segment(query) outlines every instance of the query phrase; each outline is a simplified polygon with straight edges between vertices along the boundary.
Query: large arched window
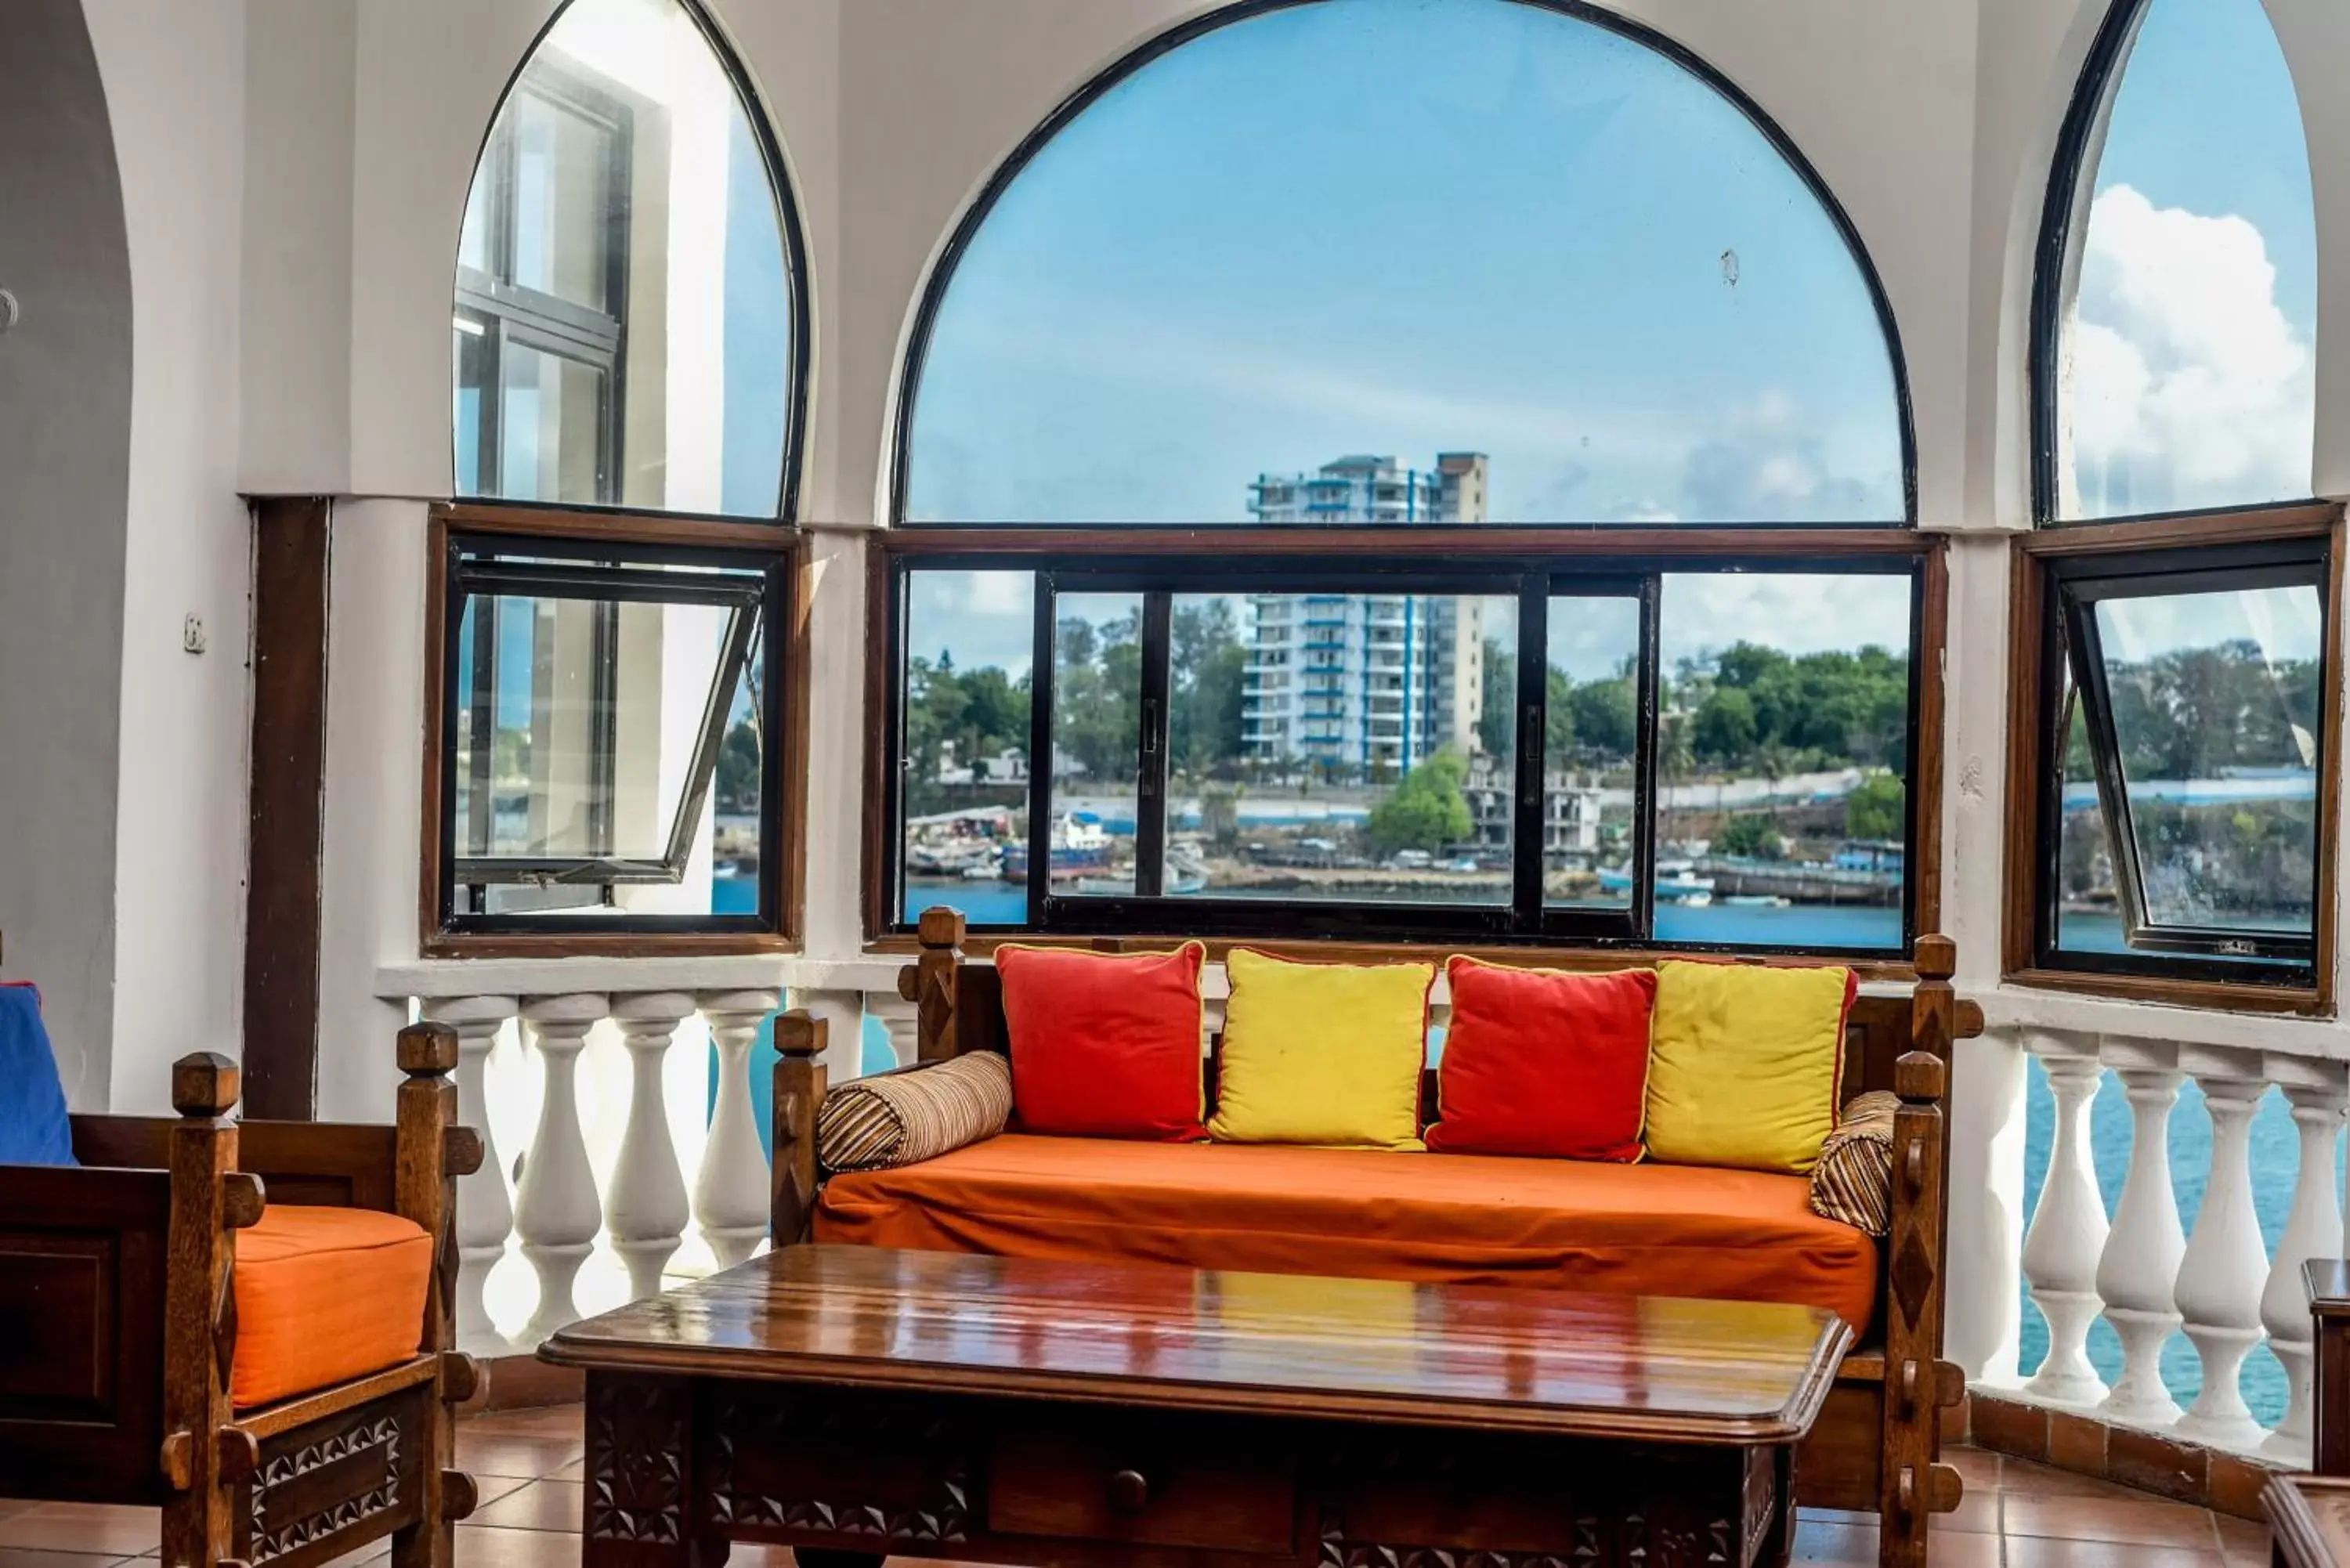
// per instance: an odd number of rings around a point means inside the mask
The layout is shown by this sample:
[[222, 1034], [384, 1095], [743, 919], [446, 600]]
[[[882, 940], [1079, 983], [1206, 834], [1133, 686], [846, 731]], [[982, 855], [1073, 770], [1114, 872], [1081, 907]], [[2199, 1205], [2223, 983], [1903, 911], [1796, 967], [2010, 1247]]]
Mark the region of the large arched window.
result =
[[2290, 502], [2311, 494], [2316, 287], [2314, 212], [2306, 146], [2292, 78], [2260, 0], [2119, 0], [2100, 36], [2069, 116], [2045, 221], [2035, 351], [2041, 412], [2039, 492], [2043, 520], [2064, 522]]
[[788, 506], [804, 360], [795, 232], [775, 151], [710, 27], [683, 0], [571, 0], [536, 45], [496, 115], [468, 197], [459, 259], [453, 332], [455, 492], [459, 496], [775, 518]]
[[1184, 932], [1900, 955], [1929, 906], [1907, 870], [1938, 767], [1918, 714], [1934, 680], [1939, 545], [1913, 529], [1909, 422], [1891, 315], [1847, 220], [1762, 110], [1675, 44], [1577, 0], [1253, 0], [1174, 29], [1086, 85], [1013, 153], [952, 234], [914, 326], [899, 413], [888, 597], [893, 670], [873, 776], [889, 780], [869, 901], [877, 935], [947, 904], [983, 928], [1066, 933]]
[[[1446, 484], [1448, 453], [1484, 457], [1472, 520], [1508, 523], [1899, 523], [1908, 517], [1907, 418], [1888, 314], [1848, 224], [1789, 145], [1747, 101], [1687, 56], [1592, 7], [1503, 0], [1317, 0], [1237, 7], [1164, 39], [1080, 95], [1022, 148], [965, 218], [920, 323], [902, 421], [899, 516], [911, 522], [1230, 523], [1364, 513], [1400, 521], [1451, 520], [1468, 504]], [[1348, 453], [1395, 454], [1407, 477], [1343, 510], [1322, 465]]]
[[452, 317], [454, 504], [439, 510], [432, 554], [442, 597], [433, 634], [436, 810], [424, 942], [428, 951], [469, 951], [521, 937], [552, 951], [635, 950], [666, 934], [766, 947], [789, 935], [786, 864], [797, 784], [778, 768], [791, 696], [785, 660], [798, 541], [790, 524], [807, 358], [799, 241], [780, 158], [733, 57], [696, 0], [566, 0], [519, 69], [487, 135], [464, 212]]
[[2304, 502], [2312, 488], [2317, 256], [2310, 170], [2292, 78], [2260, 0], [2118, 0], [2103, 23], [2064, 123], [2045, 203], [2033, 314], [2035, 513], [2044, 527], [2024, 542], [2023, 612], [2037, 618], [2038, 657], [2016, 662], [2015, 784], [2021, 832], [2012, 854], [2009, 973], [2029, 981], [2170, 1000], [2313, 1009], [2330, 1001], [2331, 836], [2340, 673], [2333, 587], [2339, 509]]

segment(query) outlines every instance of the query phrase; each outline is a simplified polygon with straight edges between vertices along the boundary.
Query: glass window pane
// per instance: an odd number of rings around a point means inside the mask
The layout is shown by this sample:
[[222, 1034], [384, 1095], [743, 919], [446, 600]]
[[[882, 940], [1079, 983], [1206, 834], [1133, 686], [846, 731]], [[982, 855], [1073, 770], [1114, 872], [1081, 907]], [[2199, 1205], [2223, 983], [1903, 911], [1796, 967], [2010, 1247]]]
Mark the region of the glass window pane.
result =
[[1912, 585], [1907, 575], [1671, 574], [1663, 578], [1659, 628], [1663, 689], [1659, 724], [1655, 933], [1661, 942], [1899, 950], [1902, 940]]
[[1544, 904], [1554, 907], [1627, 909], [1631, 905], [1638, 723], [1640, 604], [1636, 598], [1558, 597], [1549, 600], [1544, 826]]
[[2094, 952], [2127, 951], [2120, 912], [2111, 837], [2098, 791], [2087, 721], [2068, 668], [2063, 680], [2063, 700], [2067, 713], [2059, 830], [2059, 885], [2056, 902], [2056, 946], [2062, 950]]
[[1503, 597], [1294, 594], [1175, 597], [1171, 618], [1170, 814], [1165, 890], [1169, 895], [1357, 902], [1505, 903], [1510, 899], [1516, 601]]
[[2086, 518], [2253, 504], [2304, 497], [2312, 491], [2316, 253], [2313, 196], [2305, 139], [2292, 77], [2260, 0], [2148, 0], [2113, 94], [2085, 213], [2074, 213], [2074, 243], [2055, 373], [2060, 421], [2058, 517]]
[[2100, 600], [2094, 608], [2149, 921], [2158, 924], [2309, 932], [2313, 929], [2315, 854], [2315, 791], [2322, 684], [2320, 595], [2313, 586]]
[[[473, 888], [460, 912], [498, 914], [574, 909], [630, 914], [754, 914], [759, 905], [762, 807], [770, 782], [760, 645], [754, 611], [716, 606], [477, 592], [463, 602], [452, 694], [457, 750], [452, 836], [460, 862], [460, 883]], [[714, 693], [724, 715], [712, 753], [705, 733]], [[626, 861], [627, 866], [553, 864]]]
[[[1871, 290], [1830, 212], [1750, 118], [1690, 67], [1589, 17], [1505, 0], [1328, 0], [1249, 14], [1159, 56], [1107, 88], [1003, 187], [955, 265], [923, 355], [911, 422], [906, 514], [914, 521], [1227, 522], [1371, 514], [1412, 522], [1462, 487], [1453, 515], [1506, 522], [1894, 521], [1906, 516], [1901, 432], [1892, 362]], [[1385, 491], [1356, 498], [1375, 468]]]
[[[973, 925], [1003, 927], [1025, 924], [1031, 693], [1035, 639], [1034, 573], [1024, 571], [925, 571], [909, 573], [905, 588], [906, 661], [902, 677], [901, 916], [909, 924], [933, 905], [960, 909]], [[1006, 876], [1015, 855], [1023, 880]]]
[[[1132, 895], [1136, 888], [1135, 862], [1141, 731], [1141, 595], [1128, 594], [1064, 594], [1056, 597], [1052, 728], [1054, 805], [1050, 833], [1049, 887], [1055, 895]], [[1015, 880], [1036, 875], [1033, 857], [1015, 853], [1007, 861], [1006, 876]]]
[[510, 340], [503, 350], [500, 420], [501, 438], [500, 462], [506, 497], [521, 500], [588, 500], [604, 498], [601, 473], [607, 454], [602, 441], [606, 389], [604, 374], [591, 365]]
[[[570, 0], [524, 67], [494, 125], [469, 200], [461, 243], [461, 307], [495, 317], [626, 392], [619, 408], [590, 413], [583, 400], [540, 401], [519, 412], [531, 440], [492, 472], [465, 461], [465, 410], [458, 410], [459, 493], [774, 517], [778, 510], [795, 356], [791, 284], [778, 192], [742, 92], [680, 0]], [[509, 388], [547, 380], [542, 369], [508, 365]], [[558, 451], [562, 462], [530, 461]]]

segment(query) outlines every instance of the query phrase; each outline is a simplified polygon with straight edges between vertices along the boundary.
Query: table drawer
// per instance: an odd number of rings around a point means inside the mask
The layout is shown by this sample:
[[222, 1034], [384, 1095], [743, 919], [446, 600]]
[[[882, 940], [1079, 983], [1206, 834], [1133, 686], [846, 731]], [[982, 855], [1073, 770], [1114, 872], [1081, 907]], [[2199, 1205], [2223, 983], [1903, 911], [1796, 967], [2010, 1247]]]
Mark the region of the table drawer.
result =
[[987, 1461], [986, 1521], [992, 1533], [1123, 1542], [1281, 1556], [1294, 1555], [1298, 1469], [1294, 1453], [1222, 1423], [1160, 1418], [1146, 1422], [1080, 1417], [1069, 1411], [1063, 1418], [1004, 1427], [992, 1436]]

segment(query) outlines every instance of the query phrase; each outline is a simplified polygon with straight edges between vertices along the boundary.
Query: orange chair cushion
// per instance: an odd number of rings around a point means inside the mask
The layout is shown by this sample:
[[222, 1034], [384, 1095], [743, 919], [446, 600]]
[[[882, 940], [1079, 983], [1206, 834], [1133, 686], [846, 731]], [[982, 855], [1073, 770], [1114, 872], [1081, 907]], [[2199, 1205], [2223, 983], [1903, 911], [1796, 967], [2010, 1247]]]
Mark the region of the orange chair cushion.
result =
[[382, 1369], [414, 1356], [419, 1347], [433, 1247], [424, 1230], [404, 1218], [374, 1210], [271, 1203], [258, 1224], [235, 1234], [234, 1282], [237, 1324], [232, 1385], [233, 1402], [239, 1409], [257, 1407]]
[[1445, 1282], [1523, 1284], [1615, 1293], [1792, 1302], [1834, 1310], [1864, 1333], [1872, 1315], [1878, 1279], [1877, 1243], [1857, 1230], [1811, 1212], [1806, 1179], [1761, 1171], [1263, 1145], [1170, 1145], [1004, 1135], [908, 1168], [835, 1176], [825, 1189], [814, 1223], [816, 1241], [1037, 1258], [1152, 1261], [1202, 1268]]

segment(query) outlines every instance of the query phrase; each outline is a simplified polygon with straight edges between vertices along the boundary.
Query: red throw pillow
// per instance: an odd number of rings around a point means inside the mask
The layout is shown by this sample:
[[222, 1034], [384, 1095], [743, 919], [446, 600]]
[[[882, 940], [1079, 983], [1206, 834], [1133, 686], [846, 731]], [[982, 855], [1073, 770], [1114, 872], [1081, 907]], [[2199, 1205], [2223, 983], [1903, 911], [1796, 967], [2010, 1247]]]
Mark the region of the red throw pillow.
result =
[[1199, 983], [1206, 950], [1196, 940], [1170, 952], [1128, 956], [1005, 944], [995, 951], [1010, 1044], [1015, 1122], [1025, 1132], [1162, 1141], [1198, 1139], [1204, 1136], [1203, 1014]]
[[1520, 969], [1455, 955], [1447, 964], [1452, 1007], [1439, 1069], [1440, 1120], [1426, 1134], [1432, 1151], [1632, 1162], [1641, 1158], [1651, 1017], [1658, 979], [1650, 970], [1583, 973]]

